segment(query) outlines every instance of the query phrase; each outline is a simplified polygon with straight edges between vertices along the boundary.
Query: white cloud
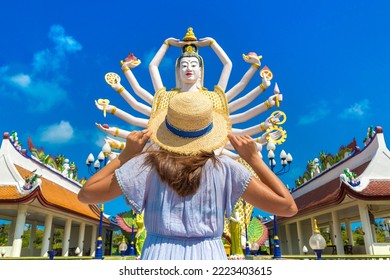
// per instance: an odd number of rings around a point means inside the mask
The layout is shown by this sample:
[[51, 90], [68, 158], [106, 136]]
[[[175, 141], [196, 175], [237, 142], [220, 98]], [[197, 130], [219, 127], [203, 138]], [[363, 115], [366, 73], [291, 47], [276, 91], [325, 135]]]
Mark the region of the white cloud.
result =
[[52, 25], [47, 36], [54, 42], [54, 47], [38, 51], [33, 56], [32, 67], [25, 65], [31, 70], [30, 73], [19, 73], [15, 74], [11, 66], [4, 66], [0, 67], [0, 79], [6, 82], [1, 86], [2, 92], [13, 92], [14, 98], [21, 98], [18, 100], [28, 100], [27, 105], [29, 111], [40, 112], [47, 112], [59, 105], [67, 99], [68, 92], [64, 86], [64, 81], [68, 81], [66, 74], [66, 67], [69, 54], [82, 50], [82, 45], [72, 37], [65, 34], [65, 29], [59, 25]]
[[370, 106], [370, 102], [368, 99], [364, 99], [363, 101], [357, 102], [353, 104], [348, 108], [343, 111], [339, 116], [340, 118], [347, 119], [359, 119], [364, 117], [369, 113], [371, 108]]
[[326, 101], [322, 101], [318, 104], [315, 104], [310, 107], [315, 108], [309, 112], [305, 115], [303, 115], [299, 118], [298, 123], [300, 125], [305, 125], [315, 123], [325, 118], [329, 115], [331, 111], [328, 106], [328, 104]]
[[30, 76], [22, 73], [15, 75], [11, 77], [10, 76], [10, 81], [21, 87], [25, 88], [29, 86], [31, 82], [31, 80]]
[[[23, 107], [27, 108], [27, 111], [37, 113], [46, 112], [62, 102], [65, 101], [67, 94], [65, 89], [55, 82], [49, 82], [42, 80], [35, 80], [29, 75], [21, 73], [9, 77], [5, 71], [0, 78], [6, 83], [0, 84], [0, 86], [2, 93], [8, 93], [8, 96], [24, 103]], [[25, 103], [26, 98], [30, 101]]]
[[47, 73], [51, 73], [57, 75], [61, 75], [63, 71], [57, 71], [63, 69], [66, 64], [66, 55], [69, 53], [73, 53], [82, 50], [82, 45], [76, 41], [73, 37], [65, 35], [65, 31], [63, 27], [59, 25], [53, 25], [50, 29], [48, 36], [54, 43], [55, 45], [54, 49], [48, 49], [42, 50], [34, 54], [33, 61], [33, 69], [32, 69], [34, 73], [42, 72]]
[[33, 73], [37, 73], [42, 72], [49, 73], [58, 70], [60, 67], [60, 63], [63, 59], [63, 55], [54, 54], [51, 50], [47, 49], [38, 52], [34, 54], [33, 58], [32, 67]]
[[74, 136], [74, 130], [70, 123], [67, 121], [63, 121], [63, 120], [58, 124], [53, 124], [46, 127], [43, 127], [39, 128], [40, 134], [39, 139], [43, 142], [50, 143], [63, 144], [68, 142], [71, 141]]
[[65, 31], [63, 27], [59, 25], [54, 25], [50, 27], [49, 37], [56, 45], [56, 49], [61, 52], [63, 51], [70, 52], [70, 53], [78, 51], [82, 49], [82, 48], [81, 44], [76, 41], [73, 37], [65, 35]]

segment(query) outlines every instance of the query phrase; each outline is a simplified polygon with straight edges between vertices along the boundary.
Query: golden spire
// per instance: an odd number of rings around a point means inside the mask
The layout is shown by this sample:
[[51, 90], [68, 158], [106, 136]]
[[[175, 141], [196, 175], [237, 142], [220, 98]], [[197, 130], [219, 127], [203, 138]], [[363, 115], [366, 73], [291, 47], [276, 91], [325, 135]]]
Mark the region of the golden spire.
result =
[[317, 224], [317, 220], [315, 218], [313, 222], [314, 224], [314, 233], [320, 233], [320, 231]]
[[193, 31], [193, 28], [189, 27], [187, 31], [187, 32], [182, 40], [185, 41], [197, 41], [197, 39]]

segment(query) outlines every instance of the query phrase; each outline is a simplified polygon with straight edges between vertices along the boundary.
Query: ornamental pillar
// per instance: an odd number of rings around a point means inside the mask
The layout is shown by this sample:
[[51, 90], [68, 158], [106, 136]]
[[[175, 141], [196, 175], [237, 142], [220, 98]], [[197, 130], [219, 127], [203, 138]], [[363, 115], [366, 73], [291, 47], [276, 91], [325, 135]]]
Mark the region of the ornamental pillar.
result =
[[84, 247], [85, 229], [86, 226], [84, 222], [83, 221], [80, 225], [78, 239], [78, 247], [80, 250], [80, 252], [78, 256], [83, 256]]
[[360, 218], [362, 226], [362, 229], [364, 233], [364, 239], [366, 254], [373, 255], [373, 237], [371, 229], [370, 220], [368, 211], [367, 204], [360, 203], [358, 206]]
[[71, 230], [72, 220], [68, 218], [65, 223], [64, 233], [62, 245], [62, 256], [69, 256], [69, 249]]
[[90, 255], [94, 257], [95, 257], [96, 252], [96, 248], [97, 232], [97, 226], [95, 225], [92, 226], [91, 241], [91, 252], [90, 250], [91, 254]]
[[333, 229], [332, 231], [334, 239], [333, 238], [334, 242], [333, 244], [336, 246], [337, 254], [345, 254], [344, 251], [344, 247], [341, 230], [340, 222], [339, 217], [337, 211], [333, 211], [331, 212], [332, 216], [333, 224], [332, 222]]
[[19, 257], [21, 256], [22, 244], [23, 235], [27, 212], [28, 206], [23, 204], [19, 204], [14, 233], [14, 237], [12, 245], [12, 249], [11, 256], [14, 257]]
[[43, 239], [42, 243], [41, 256], [46, 257], [48, 256], [48, 252], [50, 247], [51, 235], [52, 227], [53, 215], [51, 214], [47, 214], [45, 218], [44, 227]]
[[348, 219], [346, 222], [346, 228], [348, 239], [348, 245], [354, 246], [353, 232], [352, 230], [351, 223]]
[[290, 228], [290, 224], [285, 224], [286, 241], [287, 245], [286, 243], [287, 249], [287, 255], [292, 254], [292, 241]]
[[305, 246], [304, 242], [304, 238], [303, 234], [301, 221], [297, 221], [297, 227], [298, 243], [300, 255], [303, 255], [304, 254], [303, 249], [304, 244]]

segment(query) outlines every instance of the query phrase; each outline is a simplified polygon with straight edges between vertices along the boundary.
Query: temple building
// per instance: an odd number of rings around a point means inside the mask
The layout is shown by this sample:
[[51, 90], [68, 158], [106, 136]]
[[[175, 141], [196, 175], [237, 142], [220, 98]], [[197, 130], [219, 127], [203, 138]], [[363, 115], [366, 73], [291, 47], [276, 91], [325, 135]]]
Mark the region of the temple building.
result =
[[[0, 151], [0, 234], [7, 237], [0, 246], [1, 253], [4, 257], [47, 256], [49, 251], [55, 251], [57, 256], [95, 256], [97, 239], [100, 231], [102, 234], [104, 255], [109, 255], [111, 249], [112, 232], [119, 228], [105, 214], [100, 218], [101, 208], [96, 205], [87, 205], [78, 201], [77, 195], [82, 185], [82, 181], [77, 180], [77, 175], [72, 170], [72, 165], [61, 156], [53, 157], [44, 154], [42, 149], [37, 151], [29, 141], [29, 149], [22, 149], [14, 133], [4, 133]], [[24, 235], [29, 236], [27, 241]]]
[[[390, 215], [390, 152], [386, 145], [384, 135], [381, 127], [369, 127], [364, 143], [364, 148], [357, 147], [355, 139], [349, 146], [342, 146], [338, 154], [333, 156], [322, 153], [319, 158], [309, 162], [307, 170], [304, 175], [297, 179], [295, 188], [291, 192], [300, 211], [293, 217], [288, 218], [282, 217], [277, 217], [277, 223], [280, 246], [283, 255], [303, 254], [304, 245], [310, 250], [309, 240], [314, 228], [314, 219], [317, 219], [318, 227], [322, 230], [322, 234], [327, 234], [331, 242], [324, 250], [324, 254], [351, 254], [390, 255], [389, 221]], [[357, 224], [362, 230], [363, 240], [358, 244], [354, 244], [353, 229]], [[386, 238], [380, 242], [377, 241], [378, 226]], [[267, 225], [272, 235], [274, 224], [268, 221]], [[342, 237], [342, 228], [346, 230], [347, 236]], [[379, 224], [377, 220], [385, 222]]]

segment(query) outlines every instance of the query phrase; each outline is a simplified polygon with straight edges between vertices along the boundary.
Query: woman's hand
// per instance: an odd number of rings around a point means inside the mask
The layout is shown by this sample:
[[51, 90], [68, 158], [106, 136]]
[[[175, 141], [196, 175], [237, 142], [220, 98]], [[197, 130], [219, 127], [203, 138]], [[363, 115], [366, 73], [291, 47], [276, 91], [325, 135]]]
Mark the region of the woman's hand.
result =
[[243, 159], [249, 163], [254, 161], [255, 160], [261, 159], [260, 155], [258, 154], [258, 150], [254, 139], [248, 135], [240, 136], [234, 136], [230, 134], [229, 133], [228, 138], [230, 142], [234, 148], [238, 153], [242, 159]]
[[138, 131], [133, 131], [129, 133], [126, 139], [126, 144], [125, 148], [121, 153], [119, 156], [119, 160], [120, 160], [122, 164], [126, 162], [134, 156], [138, 154], [142, 151], [150, 137], [152, 132], [148, 129], [144, 129], [146, 130]]

